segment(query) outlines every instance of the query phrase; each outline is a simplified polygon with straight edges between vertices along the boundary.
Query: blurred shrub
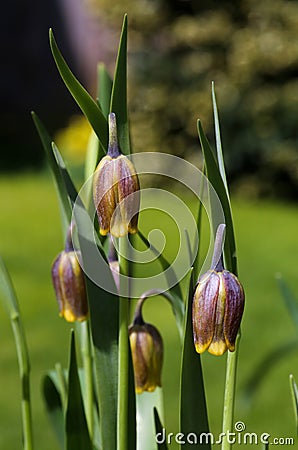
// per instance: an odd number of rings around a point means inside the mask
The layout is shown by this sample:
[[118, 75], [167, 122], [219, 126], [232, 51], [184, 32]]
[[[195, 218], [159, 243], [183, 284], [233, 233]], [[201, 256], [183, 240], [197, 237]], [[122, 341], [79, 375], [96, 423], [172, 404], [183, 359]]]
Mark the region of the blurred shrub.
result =
[[129, 12], [130, 37], [129, 86], [132, 135], [135, 151], [162, 151], [185, 156], [190, 160], [198, 160], [198, 143], [195, 120], [200, 117], [212, 140], [211, 80], [215, 81], [220, 113], [223, 143], [225, 151], [229, 179], [232, 185], [248, 195], [296, 198], [298, 193], [298, 155], [297, 138], [298, 98], [298, 2], [281, 0], [240, 0], [233, 2], [226, 1], [148, 0], [113, 2], [106, 0], [87, 0], [88, 5], [103, 17], [111, 27], [118, 26], [124, 12]]

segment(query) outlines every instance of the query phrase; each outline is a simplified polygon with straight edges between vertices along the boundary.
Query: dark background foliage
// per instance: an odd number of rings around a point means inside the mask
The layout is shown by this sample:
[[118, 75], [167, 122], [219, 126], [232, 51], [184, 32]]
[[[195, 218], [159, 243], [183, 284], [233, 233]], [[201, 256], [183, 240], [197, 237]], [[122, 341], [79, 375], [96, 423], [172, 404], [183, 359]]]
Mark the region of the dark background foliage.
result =
[[[107, 0], [87, 0], [85, 12], [88, 18], [84, 23], [82, 36], [90, 35], [89, 44], [74, 47], [77, 26], [68, 27], [68, 41], [77, 52], [72, 67], [78, 67], [77, 74], [94, 93], [95, 89], [95, 60], [104, 58], [108, 67], [112, 68], [116, 43], [124, 11], [129, 14], [129, 99], [132, 137], [135, 151], [161, 151], [183, 156], [198, 163], [198, 142], [195, 119], [200, 118], [209, 138], [213, 143], [213, 125], [211, 95], [211, 80], [215, 82], [221, 121], [222, 136], [228, 175], [232, 188], [248, 196], [270, 196], [293, 199], [298, 195], [298, 158], [297, 135], [298, 99], [298, 7], [297, 1], [275, 0], [202, 1], [174, 0], [126, 0], [112, 3]], [[41, 58], [36, 51], [35, 65], [45, 60], [45, 79], [39, 71], [39, 80], [43, 80], [40, 112], [46, 103], [53, 127], [58, 126], [58, 119], [69, 106], [69, 100], [57, 78], [48, 50]], [[30, 80], [31, 75], [23, 71], [26, 64], [25, 60], [16, 73]], [[28, 94], [25, 100], [29, 109], [35, 101]], [[62, 1], [69, 9], [79, 0]], [[46, 84], [56, 86], [45, 95]], [[6, 147], [15, 141], [15, 136], [7, 140]], [[61, 39], [64, 55], [68, 45]], [[59, 107], [53, 100], [59, 98]], [[35, 81], [36, 89], [41, 82]], [[87, 61], [86, 54], [92, 55]], [[82, 61], [86, 64], [83, 70]]]

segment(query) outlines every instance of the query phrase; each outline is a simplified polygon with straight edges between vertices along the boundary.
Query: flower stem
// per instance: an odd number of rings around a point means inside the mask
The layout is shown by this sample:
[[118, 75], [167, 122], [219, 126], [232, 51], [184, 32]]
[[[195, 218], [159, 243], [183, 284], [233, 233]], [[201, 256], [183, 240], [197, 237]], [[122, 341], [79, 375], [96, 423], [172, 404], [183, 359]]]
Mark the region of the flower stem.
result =
[[14, 316], [11, 316], [11, 321], [16, 344], [19, 366], [22, 391], [21, 409], [22, 413], [22, 419], [24, 442], [24, 450], [33, 450], [33, 443], [32, 420], [31, 406], [30, 395], [30, 366], [27, 347], [24, 333], [22, 325], [19, 314], [15, 314]]
[[219, 271], [223, 270], [223, 259], [222, 255], [223, 251], [223, 246], [225, 234], [225, 230], [226, 228], [225, 224], [220, 224], [217, 229], [216, 234], [214, 245], [214, 249], [211, 266], [211, 269], [218, 271]]
[[81, 349], [83, 360], [83, 364], [85, 376], [86, 388], [86, 402], [85, 406], [86, 410], [86, 416], [90, 438], [92, 442], [93, 438], [94, 431], [93, 408], [94, 397], [93, 392], [93, 363], [92, 359], [91, 336], [89, 324], [89, 320], [81, 322], [81, 329], [82, 333], [81, 340]]
[[[223, 417], [222, 432], [226, 433], [233, 430], [234, 412], [235, 397], [236, 383], [237, 365], [238, 359], [238, 351], [240, 339], [240, 330], [236, 339], [235, 352], [228, 352], [227, 358], [226, 369], [225, 394], [224, 392], [224, 404]], [[228, 442], [226, 434], [225, 433], [222, 443], [221, 450], [229, 450], [232, 448], [232, 444]]]
[[118, 365], [118, 418], [117, 441], [117, 450], [128, 450], [128, 409], [129, 375], [129, 341], [128, 332], [129, 310], [129, 300], [125, 294], [128, 294], [129, 290], [128, 279], [129, 281], [129, 263], [127, 257], [128, 250], [127, 245], [128, 241], [126, 236], [122, 238], [119, 238], [119, 257], [120, 273], [122, 277], [120, 275], [119, 320], [119, 342]]
[[29, 356], [26, 339], [18, 304], [17, 298], [8, 272], [4, 262], [0, 256], [0, 298], [3, 297], [4, 303], [9, 315], [15, 341], [21, 385], [21, 391], [22, 395], [21, 404], [23, 435], [23, 450], [33, 450], [33, 441], [32, 418], [30, 392], [30, 365]]

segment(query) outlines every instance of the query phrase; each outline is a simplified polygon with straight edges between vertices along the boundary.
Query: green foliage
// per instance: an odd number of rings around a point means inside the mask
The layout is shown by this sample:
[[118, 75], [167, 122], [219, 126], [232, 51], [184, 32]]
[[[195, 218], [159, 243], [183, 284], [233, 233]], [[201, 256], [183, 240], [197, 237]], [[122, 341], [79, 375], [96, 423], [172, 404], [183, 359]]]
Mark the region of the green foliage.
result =
[[[39, 118], [33, 113], [33, 118], [49, 161], [56, 185], [62, 214], [62, 225], [64, 230], [71, 220], [76, 226], [76, 240], [81, 253], [89, 305], [90, 318], [85, 322], [76, 325], [76, 342], [72, 329], [67, 378], [60, 364], [44, 378], [43, 391], [50, 419], [60, 442], [65, 449], [78, 450], [87, 449], [131, 450], [136, 448], [137, 418], [141, 412], [136, 401], [133, 378], [132, 360], [128, 334], [131, 299], [122, 294], [129, 292], [127, 284], [132, 271], [128, 241], [120, 237], [117, 252], [119, 267], [120, 288], [117, 292], [115, 279], [111, 270], [105, 239], [99, 239], [92, 215], [88, 215], [91, 202], [91, 190], [87, 190], [86, 208], [58, 149], [49, 136]], [[196, 353], [193, 345], [191, 315], [194, 284], [193, 268], [189, 267], [188, 275], [180, 281], [172, 268], [165, 277], [168, 283], [168, 290], [152, 289], [151, 295], [163, 295], [170, 302], [181, 338], [179, 357], [181, 363], [180, 380], [180, 420], [179, 429], [184, 435], [190, 432], [200, 434], [209, 432], [206, 396], [201, 363], [202, 359]], [[106, 145], [106, 115], [109, 110], [115, 112], [119, 121], [119, 140], [123, 152], [128, 155], [130, 151], [128, 118], [127, 113], [127, 18], [125, 15], [119, 46], [114, 79], [110, 79], [103, 66], [99, 71], [103, 78], [98, 84], [108, 90], [99, 94], [99, 103], [95, 102], [72, 74], [59, 50], [50, 31], [50, 44], [56, 64], [67, 87], [92, 125], [97, 136], [90, 147], [87, 174], [91, 172], [97, 158], [103, 156]], [[227, 268], [236, 274], [237, 265], [234, 229], [222, 150], [216, 101], [213, 86], [212, 93], [216, 140], [216, 153], [210, 146], [199, 120], [198, 127], [209, 189], [213, 188], [218, 197], [226, 219], [227, 236], [225, 241], [224, 256]], [[23, 392], [22, 402], [24, 445], [25, 450], [32, 450], [31, 429], [31, 403], [29, 393], [29, 366], [26, 344], [16, 300], [4, 265], [0, 279], [16, 338]], [[222, 430], [226, 432], [233, 428], [239, 336], [234, 354], [228, 354], [226, 361], [226, 375]], [[142, 411], [148, 409], [154, 419], [156, 431], [161, 429], [160, 414], [149, 398], [143, 398]], [[138, 236], [154, 254], [164, 270], [170, 267], [164, 254], [159, 255], [141, 231]], [[211, 234], [215, 234], [217, 228], [215, 207], [210, 196], [212, 221]], [[188, 230], [184, 230], [188, 240], [188, 257], [192, 255], [192, 244], [189, 237]], [[297, 406], [297, 388], [292, 379], [292, 392]], [[294, 308], [291, 296], [287, 295], [285, 299], [290, 310]], [[225, 438], [221, 450], [231, 449], [231, 443]], [[105, 289], [94, 276], [97, 272], [105, 281]], [[201, 233], [202, 223], [199, 212], [196, 225]], [[153, 433], [148, 444], [157, 447]], [[211, 449], [210, 443], [206, 443], [202, 448]], [[222, 248], [216, 250], [219, 257]], [[142, 449], [142, 441], [137, 447]], [[103, 113], [99, 104], [105, 109]], [[158, 446], [165, 449], [166, 445]]]

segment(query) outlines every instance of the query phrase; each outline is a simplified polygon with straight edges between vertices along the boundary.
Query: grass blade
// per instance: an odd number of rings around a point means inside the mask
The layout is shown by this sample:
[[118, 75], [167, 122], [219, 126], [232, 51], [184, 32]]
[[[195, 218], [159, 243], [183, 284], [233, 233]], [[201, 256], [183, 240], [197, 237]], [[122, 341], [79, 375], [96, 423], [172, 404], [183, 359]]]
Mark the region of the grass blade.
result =
[[[227, 269], [237, 275], [237, 264], [236, 249], [234, 231], [231, 209], [230, 204], [224, 183], [220, 173], [218, 165], [213, 152], [203, 130], [200, 120], [198, 122], [198, 132], [204, 157], [206, 168], [207, 177], [214, 188], [220, 200], [224, 211], [226, 223], [226, 235], [224, 251], [225, 249], [225, 264]], [[213, 222], [214, 231], [216, 231], [218, 224]], [[211, 209], [212, 211], [212, 204]]]
[[127, 108], [127, 14], [124, 17], [122, 30], [119, 45], [113, 84], [111, 99], [110, 112], [116, 113], [119, 146], [123, 154], [130, 154], [130, 143]]
[[55, 433], [57, 437], [61, 449], [64, 449], [64, 415], [61, 398], [60, 391], [58, 387], [59, 383], [55, 372], [50, 372], [43, 378], [42, 385], [42, 390], [47, 412], [52, 426]]
[[59, 206], [60, 207], [63, 229], [66, 229], [70, 222], [72, 213], [70, 204], [68, 198], [67, 192], [65, 188], [63, 180], [62, 180], [59, 168], [57, 165], [55, 157], [53, 153], [52, 146], [52, 140], [47, 131], [45, 127], [37, 115], [32, 111], [32, 118], [33, 120], [41, 140], [51, 171], [52, 171], [58, 196]]
[[30, 384], [30, 363], [25, 334], [19, 308], [18, 303], [12, 283], [4, 262], [0, 256], [0, 293], [5, 307], [9, 315], [16, 345], [21, 385], [22, 398], [21, 401], [22, 423], [23, 433], [23, 446], [24, 450], [33, 450], [32, 414], [31, 411]]
[[98, 64], [98, 100], [101, 107], [101, 109], [105, 117], [107, 118], [110, 111], [111, 98], [113, 83], [113, 81], [107, 71], [106, 67], [103, 63], [99, 63], [101, 64]]
[[107, 121], [98, 105], [86, 90], [79, 82], [71, 71], [61, 53], [54, 38], [53, 32], [50, 28], [49, 33], [50, 46], [56, 64], [60, 74], [66, 86], [88, 120], [98, 137], [104, 149], [106, 149], [108, 141], [108, 126]]
[[89, 435], [81, 391], [76, 355], [75, 344], [75, 338], [73, 330], [71, 334], [70, 358], [68, 374], [68, 394], [65, 418], [66, 448], [66, 450], [93, 450], [92, 444]]
[[215, 131], [216, 144], [217, 154], [217, 158], [220, 174], [224, 184], [228, 198], [229, 198], [228, 186], [226, 176], [224, 160], [222, 149], [219, 120], [217, 104], [216, 99], [214, 82], [212, 82], [212, 100], [214, 117]]
[[165, 428], [163, 427], [159, 417], [159, 415], [156, 407], [154, 407], [154, 419], [155, 423], [156, 437], [162, 436], [159, 443], [157, 438], [157, 442], [158, 450], [168, 450], [167, 444], [166, 443], [166, 439], [163, 439], [163, 431]]
[[[185, 320], [184, 342], [182, 352], [180, 386], [180, 431], [185, 436], [190, 433], [194, 433], [198, 436], [206, 436], [206, 442], [200, 443], [200, 448], [207, 450], [211, 450], [211, 446], [208, 437], [209, 428], [208, 421], [207, 408], [205, 396], [203, 375], [202, 371], [200, 355], [196, 353], [193, 340], [192, 325], [192, 290], [193, 280], [190, 280], [190, 289]], [[181, 448], [192, 450], [193, 444], [186, 441]]]

